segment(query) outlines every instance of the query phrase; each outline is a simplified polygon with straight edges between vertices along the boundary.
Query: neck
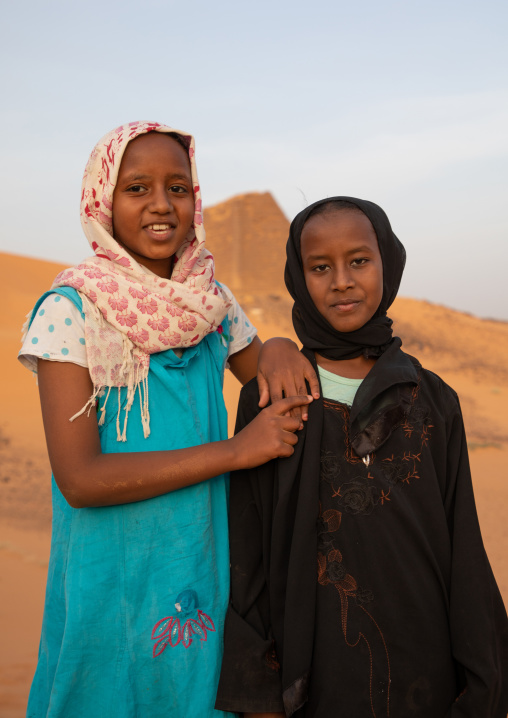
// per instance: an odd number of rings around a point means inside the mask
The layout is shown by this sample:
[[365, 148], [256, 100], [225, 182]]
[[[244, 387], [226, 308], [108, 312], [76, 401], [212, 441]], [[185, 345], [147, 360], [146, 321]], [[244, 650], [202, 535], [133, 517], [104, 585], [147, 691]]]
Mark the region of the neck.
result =
[[361, 379], [365, 378], [375, 363], [375, 359], [371, 358], [367, 359], [362, 355], [353, 359], [341, 360], [335, 360], [326, 358], [315, 352], [316, 363], [320, 366], [330, 372], [343, 377], [355, 379]]

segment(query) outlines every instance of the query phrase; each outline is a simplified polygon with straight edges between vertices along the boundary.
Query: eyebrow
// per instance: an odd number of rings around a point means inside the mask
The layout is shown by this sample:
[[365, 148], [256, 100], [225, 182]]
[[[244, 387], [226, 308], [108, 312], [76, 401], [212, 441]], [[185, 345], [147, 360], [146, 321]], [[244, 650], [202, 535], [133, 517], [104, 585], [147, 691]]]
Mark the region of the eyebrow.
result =
[[[146, 180], [151, 179], [152, 176], [150, 174], [134, 173], [124, 176], [124, 181], [128, 182]], [[190, 176], [180, 173], [175, 173], [170, 175], [168, 179], [173, 180], [182, 180], [190, 182], [192, 181]]]
[[[347, 252], [348, 255], [355, 254], [359, 252], [371, 253], [375, 250], [367, 245], [361, 245], [363, 246], [356, 247], [352, 249]], [[330, 256], [326, 253], [314, 254], [310, 253], [312, 254], [307, 255], [306, 259], [309, 260], [314, 261], [326, 259]]]
[[362, 245], [354, 248], [349, 251], [348, 250], [348, 254], [352, 254], [358, 252], [365, 252], [369, 253], [374, 251], [373, 247], [366, 245]]

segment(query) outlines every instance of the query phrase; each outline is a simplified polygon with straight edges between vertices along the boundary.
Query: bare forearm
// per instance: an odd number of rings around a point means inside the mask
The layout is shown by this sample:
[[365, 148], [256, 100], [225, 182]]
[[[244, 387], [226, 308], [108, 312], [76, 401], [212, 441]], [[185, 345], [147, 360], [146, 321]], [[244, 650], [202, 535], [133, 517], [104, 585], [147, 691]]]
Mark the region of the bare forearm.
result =
[[233, 440], [227, 440], [178, 450], [135, 453], [118, 453], [108, 454], [98, 453], [92, 457], [83, 459], [69, 471], [66, 465], [53, 467], [55, 478], [70, 505], [77, 508], [104, 506], [127, 503], [144, 500], [188, 486], [198, 483], [236, 468], [236, 461]]
[[241, 384], [245, 385], [248, 381], [256, 376], [259, 356], [262, 345], [262, 343], [258, 336], [255, 336], [251, 343], [243, 349], [229, 357], [229, 366], [231, 371]]
[[291, 455], [297, 439], [294, 434], [299, 422], [285, 415], [294, 407], [309, 402], [307, 397], [296, 397], [284, 400], [263, 411], [246, 427], [232, 439], [186, 448], [163, 451], [132, 453], [102, 453], [95, 408], [71, 421], [68, 420], [85, 404], [93, 389], [87, 369], [75, 365], [39, 360], [39, 390], [49, 456], [56, 481], [62, 493], [70, 505], [76, 508], [103, 506], [140, 501], [195, 484], [232, 470], [257, 466], [275, 458]]

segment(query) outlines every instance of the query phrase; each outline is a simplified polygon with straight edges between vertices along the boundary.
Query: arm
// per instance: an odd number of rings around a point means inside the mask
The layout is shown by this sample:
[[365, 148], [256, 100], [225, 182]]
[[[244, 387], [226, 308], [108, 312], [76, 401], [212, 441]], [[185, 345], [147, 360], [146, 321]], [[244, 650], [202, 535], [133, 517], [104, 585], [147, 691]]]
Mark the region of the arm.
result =
[[249, 381], [256, 376], [258, 368], [258, 362], [263, 344], [256, 334], [251, 343], [243, 349], [231, 355], [228, 360], [230, 370], [239, 382], [244, 386]]
[[298, 349], [297, 345], [289, 338], [274, 337], [263, 344], [263, 349], [259, 359], [258, 378], [258, 385], [260, 397], [259, 402], [260, 407], [266, 406], [270, 399], [272, 403], [279, 400], [283, 396], [302, 396], [307, 395], [306, 381], [310, 387], [310, 393], [314, 399], [318, 399], [320, 395], [320, 384], [313, 367], [308, 360]]
[[[264, 343], [256, 336], [246, 348], [230, 356], [229, 360], [230, 368], [235, 377], [244, 385], [257, 374], [258, 387], [260, 396], [259, 406], [264, 407], [270, 402], [274, 403], [284, 396], [307, 396], [306, 380], [309, 384], [311, 394], [315, 399], [320, 397], [320, 388], [319, 381], [312, 366], [306, 357], [299, 351], [297, 346], [292, 340], [278, 337], [273, 338]], [[292, 413], [295, 418], [306, 420], [308, 415], [305, 408], [296, 407]]]
[[56, 482], [69, 504], [76, 508], [121, 504], [147, 499], [208, 479], [234, 469], [261, 464], [277, 456], [287, 456], [293, 453], [293, 445], [298, 441], [293, 432], [298, 428], [299, 421], [283, 415], [297, 404], [307, 403], [308, 398], [291, 398], [259, 415], [256, 421], [232, 439], [178, 450], [114, 454], [102, 454], [95, 409], [71, 422], [69, 418], [86, 403], [93, 389], [88, 370], [75, 364], [38, 360], [39, 387], [43, 419], [49, 456]]
[[460, 694], [451, 707], [450, 718], [481, 716], [488, 718], [506, 718], [508, 707], [508, 622], [503, 603], [484, 548], [477, 516], [471, 479], [465, 434], [460, 410], [458, 406], [449, 424], [447, 471], [448, 484], [445, 504], [449, 518], [451, 538], [453, 548], [450, 593], [450, 630], [453, 654], [463, 681]]

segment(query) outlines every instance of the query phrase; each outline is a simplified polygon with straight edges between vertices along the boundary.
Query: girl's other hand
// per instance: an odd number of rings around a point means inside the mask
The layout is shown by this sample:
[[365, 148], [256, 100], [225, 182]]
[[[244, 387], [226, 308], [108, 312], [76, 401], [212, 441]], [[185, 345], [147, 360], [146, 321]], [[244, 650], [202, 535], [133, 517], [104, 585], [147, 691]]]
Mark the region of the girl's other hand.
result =
[[49, 456], [56, 484], [71, 507], [80, 508], [115, 505], [144, 500], [206, 480], [232, 470], [253, 467], [277, 457], [291, 455], [297, 440], [293, 432], [298, 428], [299, 421], [285, 414], [295, 407], [309, 402], [308, 396], [285, 399], [263, 411], [241, 432], [233, 438], [181, 449], [161, 451], [102, 453], [95, 406], [71, 422], [69, 418], [83, 407], [92, 393], [93, 388], [88, 369], [69, 362], [61, 362], [39, 359], [38, 364], [39, 389]]
[[[318, 378], [310, 362], [298, 349], [297, 345], [290, 339], [277, 337], [268, 340], [262, 346], [258, 362], [258, 369], [257, 378], [260, 397], [259, 406], [264, 408], [271, 399], [272, 405], [283, 397], [306, 396], [308, 391], [306, 384], [307, 380], [313, 398], [317, 399], [320, 395], [320, 387]], [[303, 404], [292, 409], [291, 415], [299, 420], [302, 429], [301, 421], [308, 419], [308, 410]]]
[[274, 459], [291, 456], [294, 452], [294, 446], [298, 440], [295, 433], [300, 427], [300, 420], [290, 415], [291, 411], [297, 407], [305, 406], [313, 400], [309, 395], [295, 396], [281, 399], [259, 413], [252, 421], [230, 440], [234, 444], [235, 456], [235, 468], [242, 469], [253, 468]]

